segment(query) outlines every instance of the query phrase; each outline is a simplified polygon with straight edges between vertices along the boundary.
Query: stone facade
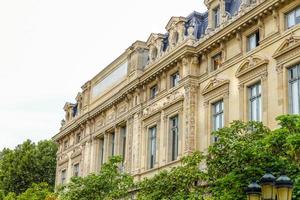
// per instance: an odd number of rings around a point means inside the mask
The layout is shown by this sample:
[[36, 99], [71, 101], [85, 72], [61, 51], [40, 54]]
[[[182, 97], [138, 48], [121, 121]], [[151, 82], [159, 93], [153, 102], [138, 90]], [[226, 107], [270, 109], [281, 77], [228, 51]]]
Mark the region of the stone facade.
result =
[[[167, 34], [158, 34], [152, 33], [146, 42], [138, 41], [132, 44], [125, 52], [102, 71], [82, 86], [82, 91], [76, 96], [76, 103], [66, 103], [64, 107], [66, 114], [60, 130], [53, 138], [58, 144], [56, 184], [66, 183], [79, 169], [79, 176], [84, 176], [100, 170], [102, 164], [112, 155], [121, 155], [125, 157], [122, 169], [132, 174], [137, 180], [153, 175], [159, 170], [169, 168], [178, 164], [181, 157], [196, 150], [205, 151], [213, 141], [211, 132], [220, 127], [227, 125], [234, 120], [259, 120], [271, 128], [277, 127], [275, 116], [292, 112], [291, 97], [290, 83], [290, 68], [300, 64], [300, 0], [205, 0], [208, 9], [206, 13], [193, 12], [189, 17], [172, 17], [166, 27]], [[253, 95], [250, 91], [258, 91]]]

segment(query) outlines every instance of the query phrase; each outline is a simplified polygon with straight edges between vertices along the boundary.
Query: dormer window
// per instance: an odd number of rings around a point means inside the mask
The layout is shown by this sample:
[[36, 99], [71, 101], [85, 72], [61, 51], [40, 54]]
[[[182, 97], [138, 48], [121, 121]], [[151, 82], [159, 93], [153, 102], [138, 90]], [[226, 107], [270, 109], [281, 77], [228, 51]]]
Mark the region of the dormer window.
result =
[[153, 47], [151, 53], [151, 60], [153, 61], [157, 58], [158, 52], [157, 48], [155, 47]]
[[220, 7], [219, 6], [214, 9], [213, 10], [213, 16], [214, 28], [216, 28], [220, 26]]
[[286, 14], [286, 25], [287, 29], [288, 29], [300, 23], [300, 7], [297, 7], [297, 8], [293, 10]]
[[151, 87], [150, 90], [150, 99], [154, 99], [157, 95], [158, 93], [158, 87], [159, 86], [155, 85]]
[[221, 52], [212, 57], [212, 69], [215, 70], [219, 69], [221, 66], [222, 57], [222, 53]]
[[259, 37], [259, 32], [257, 29], [257, 31], [253, 33], [247, 37], [247, 51], [250, 51], [254, 49], [258, 46], [259, 46], [260, 36]]

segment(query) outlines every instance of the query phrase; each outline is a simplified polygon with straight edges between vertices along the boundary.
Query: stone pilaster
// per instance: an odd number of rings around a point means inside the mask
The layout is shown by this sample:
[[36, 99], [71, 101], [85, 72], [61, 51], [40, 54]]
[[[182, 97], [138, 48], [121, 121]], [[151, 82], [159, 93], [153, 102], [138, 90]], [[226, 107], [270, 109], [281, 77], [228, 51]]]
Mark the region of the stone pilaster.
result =
[[185, 134], [184, 141], [184, 153], [186, 154], [191, 152], [195, 150], [196, 146], [196, 115], [197, 103], [196, 105], [197, 99], [197, 86], [190, 83], [184, 87], [185, 91], [184, 110], [184, 136]]

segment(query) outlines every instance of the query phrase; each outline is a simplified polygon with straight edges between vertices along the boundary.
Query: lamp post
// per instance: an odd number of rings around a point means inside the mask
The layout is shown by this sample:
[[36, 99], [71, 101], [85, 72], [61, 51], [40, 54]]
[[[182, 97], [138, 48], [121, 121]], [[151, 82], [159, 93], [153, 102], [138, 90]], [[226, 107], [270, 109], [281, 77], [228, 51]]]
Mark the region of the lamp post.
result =
[[247, 196], [247, 200], [261, 200], [261, 186], [255, 182], [252, 183], [248, 186], [246, 190]]
[[281, 175], [276, 181], [275, 184], [277, 192], [277, 200], [292, 200], [292, 196], [293, 184], [290, 178], [285, 175]]
[[256, 182], [251, 183], [247, 188], [246, 191], [247, 196], [247, 200], [292, 200], [292, 196], [293, 186], [292, 180], [287, 176], [285, 175], [281, 175], [276, 181], [276, 178], [270, 173], [266, 173], [261, 179], [261, 186]]
[[260, 181], [262, 189], [262, 199], [265, 200], [275, 200], [276, 198], [276, 191], [275, 182], [276, 178], [270, 173], [268, 172], [262, 177]]

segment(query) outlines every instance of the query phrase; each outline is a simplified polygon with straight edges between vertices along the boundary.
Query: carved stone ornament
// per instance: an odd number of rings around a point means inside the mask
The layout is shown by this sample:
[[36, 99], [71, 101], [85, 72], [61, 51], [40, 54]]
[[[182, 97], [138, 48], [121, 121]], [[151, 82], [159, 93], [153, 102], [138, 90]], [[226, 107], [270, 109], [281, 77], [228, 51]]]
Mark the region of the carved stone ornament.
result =
[[148, 107], [143, 110], [143, 116], [148, 116], [164, 108], [173, 103], [183, 99], [184, 98], [184, 94], [178, 91], [175, 91], [169, 95], [160, 102], [156, 103], [153, 104], [148, 106]]
[[266, 59], [264, 59], [258, 56], [251, 56], [243, 62], [241, 64], [238, 69], [236, 73], [236, 77], [238, 78], [247, 73], [263, 65], [266, 65], [270, 62]]
[[72, 155], [71, 153], [71, 158], [74, 158], [81, 155], [82, 153], [82, 149], [79, 147], [78, 147], [74, 149]]
[[67, 162], [68, 162], [69, 158], [67, 154], [63, 154], [58, 160], [57, 162], [59, 166], [60, 165], [61, 165]]
[[298, 47], [300, 47], [300, 37], [298, 36], [294, 36], [294, 34], [290, 34], [292, 35], [288, 38], [284, 40], [284, 41], [275, 52], [273, 56], [275, 59], [283, 55], [288, 53], [292, 50]]
[[222, 86], [226, 84], [229, 84], [230, 81], [225, 79], [220, 79], [214, 78], [209, 81], [209, 82], [204, 88], [202, 92], [202, 95], [204, 95]]

